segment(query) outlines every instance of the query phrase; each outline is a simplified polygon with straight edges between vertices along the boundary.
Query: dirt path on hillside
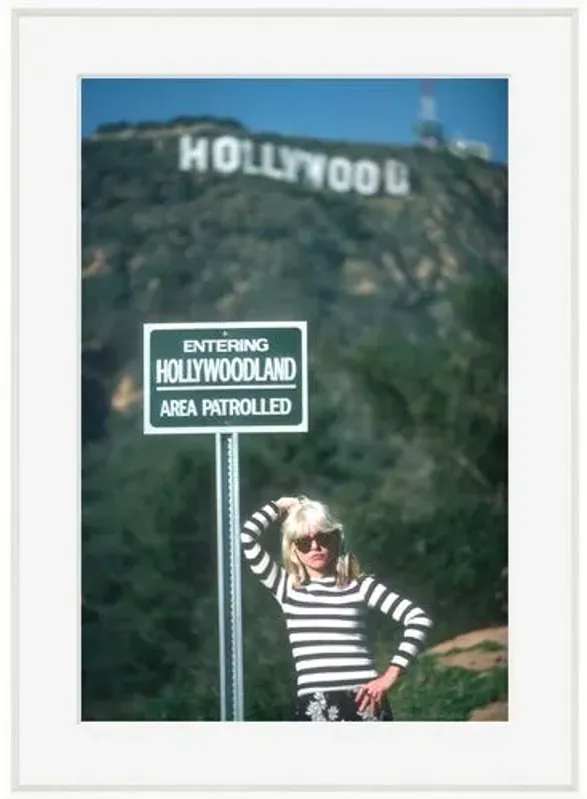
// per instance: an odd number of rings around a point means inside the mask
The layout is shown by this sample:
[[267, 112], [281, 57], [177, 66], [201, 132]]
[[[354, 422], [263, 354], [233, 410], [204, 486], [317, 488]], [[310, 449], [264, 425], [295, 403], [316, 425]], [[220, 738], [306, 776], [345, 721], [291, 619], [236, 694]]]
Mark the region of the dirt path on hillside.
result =
[[[496, 627], [473, 631], [443, 642], [427, 650], [426, 654], [439, 655], [438, 664], [444, 666], [456, 666], [475, 671], [484, 671], [496, 666], [506, 666], [508, 653], [508, 627]], [[501, 648], [488, 650], [482, 648], [486, 641]]]
[[[455, 666], [478, 672], [487, 671], [496, 666], [507, 667], [508, 657], [508, 627], [494, 627], [472, 631], [436, 645], [426, 650], [426, 654], [431, 654], [437, 656], [435, 661], [439, 666], [451, 667]], [[469, 720], [474, 721], [508, 721], [508, 700], [502, 700], [477, 708], [470, 713]], [[486, 642], [497, 646], [489, 650], [482, 648]]]

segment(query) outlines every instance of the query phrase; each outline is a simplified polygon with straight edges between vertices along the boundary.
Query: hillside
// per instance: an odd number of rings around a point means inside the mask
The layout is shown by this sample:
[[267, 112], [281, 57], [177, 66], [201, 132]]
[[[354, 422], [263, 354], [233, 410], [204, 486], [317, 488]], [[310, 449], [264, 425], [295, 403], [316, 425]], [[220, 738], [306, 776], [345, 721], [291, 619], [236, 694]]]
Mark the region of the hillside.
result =
[[[507, 546], [507, 168], [482, 161], [426, 150], [251, 135], [237, 121], [183, 118], [164, 125], [106, 126], [82, 143], [82, 303], [83, 699], [86, 718], [214, 718], [217, 706], [216, 558], [213, 436], [144, 436], [142, 432], [142, 326], [144, 322], [307, 320], [309, 337], [310, 433], [240, 436], [241, 510], [245, 515], [269, 497], [291, 492], [316, 495], [336, 505], [366, 568], [391, 581], [430, 610], [436, 622], [431, 644], [477, 627], [506, 623], [505, 573]], [[245, 573], [245, 663], [248, 719], [285, 716], [292, 677], [279, 617], [263, 590]]]

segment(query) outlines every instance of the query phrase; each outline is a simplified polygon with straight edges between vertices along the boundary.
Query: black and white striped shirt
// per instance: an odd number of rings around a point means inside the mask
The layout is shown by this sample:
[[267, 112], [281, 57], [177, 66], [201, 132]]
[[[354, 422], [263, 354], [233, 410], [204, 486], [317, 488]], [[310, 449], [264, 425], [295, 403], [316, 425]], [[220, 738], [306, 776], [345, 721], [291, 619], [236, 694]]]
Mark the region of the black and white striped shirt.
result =
[[241, 539], [244, 556], [251, 570], [269, 590], [278, 602], [284, 614], [297, 676], [297, 696], [320, 691], [354, 688], [378, 676], [366, 634], [365, 617], [367, 609], [378, 609], [404, 627], [402, 639], [391, 659], [392, 664], [405, 669], [421, 649], [432, 622], [428, 615], [408, 599], [399, 595], [369, 575], [351, 581], [347, 587], [337, 587], [334, 576], [315, 579], [296, 589], [284, 568], [277, 564], [261, 544], [260, 535], [279, 515], [277, 504], [270, 502], [256, 512], [245, 523], [241, 531]]

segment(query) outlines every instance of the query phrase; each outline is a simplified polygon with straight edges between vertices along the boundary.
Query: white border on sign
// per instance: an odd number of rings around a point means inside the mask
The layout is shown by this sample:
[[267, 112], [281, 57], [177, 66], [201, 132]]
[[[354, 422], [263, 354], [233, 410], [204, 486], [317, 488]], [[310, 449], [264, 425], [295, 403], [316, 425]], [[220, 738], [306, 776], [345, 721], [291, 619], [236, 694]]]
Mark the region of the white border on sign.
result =
[[[576, 192], [571, 191], [577, 146], [573, 108], [576, 104], [577, 22], [575, 11], [436, 15], [431, 12], [374, 15], [357, 9], [355, 15], [263, 16], [180, 16], [162, 13], [145, 17], [21, 14], [16, 22], [18, 37], [17, 229], [18, 321], [18, 508], [14, 546], [18, 553], [15, 745], [14, 783], [17, 788], [141, 788], [317, 790], [358, 790], [402, 788], [570, 788], [577, 776], [577, 530], [572, 504], [571, 423], [575, 421], [572, 398], [572, 263], [576, 256]], [[510, 76], [510, 642], [510, 722], [489, 724], [330, 725], [302, 728], [286, 724], [77, 723], [79, 463], [77, 419], [79, 415], [78, 305], [77, 82], [80, 75], [277, 75]], [[319, 752], [329, 757], [308, 758], [300, 771], [300, 752]], [[40, 357], [37, 331], [43, 330], [43, 350], [53, 357]], [[231, 752], [230, 769], [217, 766]], [[44, 390], [54, 385], [58, 368], [59, 390]]]
[[[251, 434], [272, 432], [277, 433], [308, 432], [308, 405], [307, 346], [307, 321], [275, 321], [271, 322], [182, 323], [144, 323], [143, 328], [143, 428], [144, 434], [193, 434], [228, 433], [247, 433]], [[296, 425], [236, 425], [200, 427], [172, 427], [158, 428], [150, 425], [150, 406], [151, 386], [150, 363], [150, 333], [154, 330], [202, 329], [216, 330], [225, 329], [240, 329], [255, 328], [259, 329], [294, 328], [300, 330], [301, 364], [301, 394], [302, 414], [300, 423]], [[271, 386], [276, 389], [280, 386]]]

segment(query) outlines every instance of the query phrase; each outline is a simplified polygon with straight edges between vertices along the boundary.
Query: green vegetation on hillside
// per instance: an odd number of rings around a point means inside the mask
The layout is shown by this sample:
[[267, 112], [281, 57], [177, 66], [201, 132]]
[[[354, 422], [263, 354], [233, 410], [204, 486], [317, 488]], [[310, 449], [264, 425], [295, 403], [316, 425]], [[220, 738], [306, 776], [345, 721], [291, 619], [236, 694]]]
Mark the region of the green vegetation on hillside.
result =
[[468, 721], [471, 711], [507, 697], [507, 670], [503, 667], [496, 667], [484, 672], [472, 672], [462, 668], [446, 668], [437, 666], [433, 657], [423, 655], [411, 668], [394, 691], [390, 692], [390, 699], [394, 712], [394, 718], [398, 721]]

